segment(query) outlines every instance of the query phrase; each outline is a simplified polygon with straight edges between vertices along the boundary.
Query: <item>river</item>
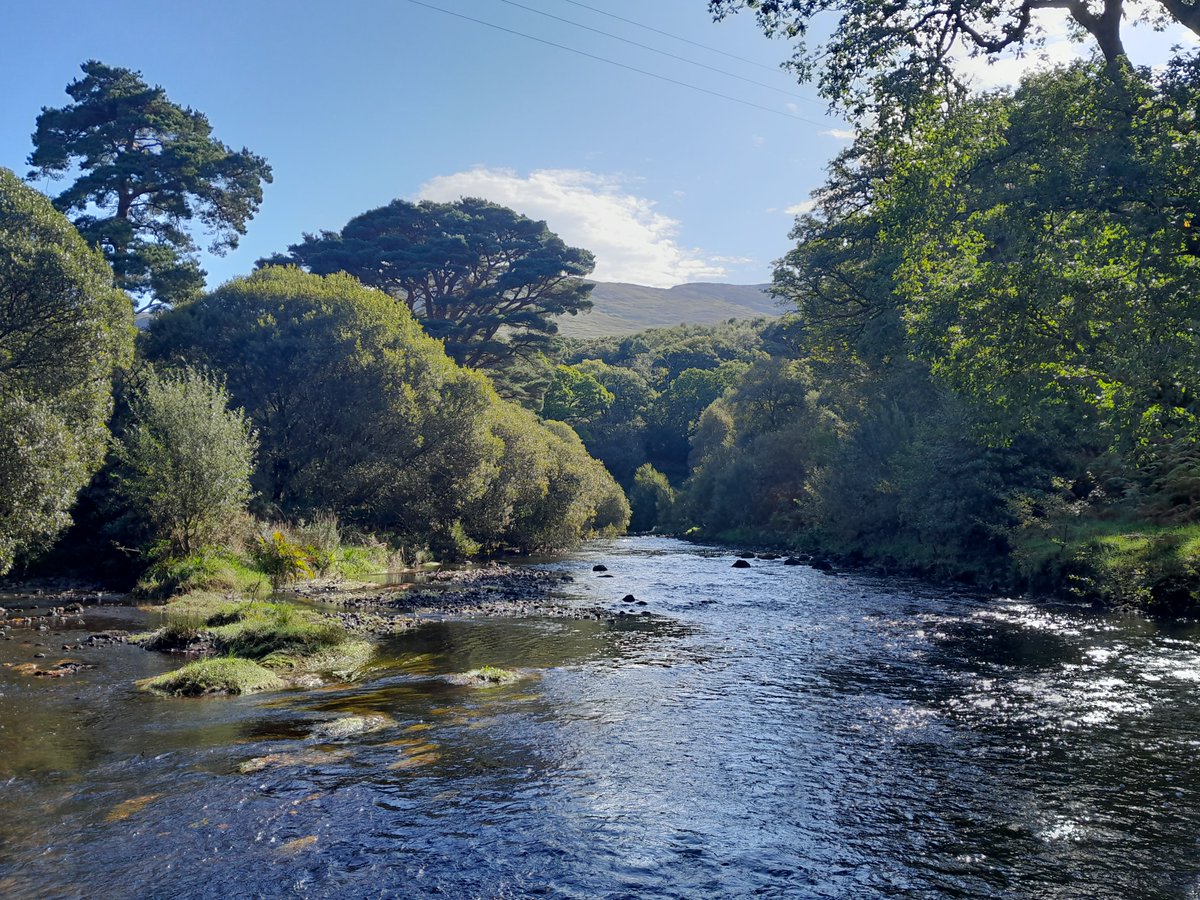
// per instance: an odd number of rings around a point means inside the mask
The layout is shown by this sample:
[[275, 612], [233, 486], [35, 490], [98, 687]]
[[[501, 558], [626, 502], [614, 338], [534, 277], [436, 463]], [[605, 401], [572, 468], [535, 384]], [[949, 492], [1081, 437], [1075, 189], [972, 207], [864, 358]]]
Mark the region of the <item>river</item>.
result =
[[[1200, 626], [961, 592], [910, 582], [756, 562], [734, 571], [730, 552], [666, 539], [628, 538], [595, 543], [549, 564], [575, 577], [566, 589], [573, 603], [617, 607], [628, 592], [648, 603], [615, 620], [505, 619], [435, 621], [387, 642], [367, 675], [355, 684], [243, 698], [163, 700], [137, 691], [132, 682], [178, 663], [126, 645], [70, 653], [95, 667], [58, 680], [0, 673], [0, 897], [195, 897], [204, 896], [572, 898], [897, 897], [1200, 898]], [[103, 627], [141, 628], [145, 614], [120, 605], [87, 610], [88, 629], [56, 635], [15, 631], [0, 646], [0, 662], [29, 662], [39, 641], [53, 663], [61, 643]], [[394, 725], [341, 741], [312, 738], [314, 727], [346, 712], [387, 715]], [[444, 677], [483, 665], [519, 668], [528, 676], [516, 684], [481, 688]], [[609, 567], [610, 580], [591, 572], [597, 562]]]

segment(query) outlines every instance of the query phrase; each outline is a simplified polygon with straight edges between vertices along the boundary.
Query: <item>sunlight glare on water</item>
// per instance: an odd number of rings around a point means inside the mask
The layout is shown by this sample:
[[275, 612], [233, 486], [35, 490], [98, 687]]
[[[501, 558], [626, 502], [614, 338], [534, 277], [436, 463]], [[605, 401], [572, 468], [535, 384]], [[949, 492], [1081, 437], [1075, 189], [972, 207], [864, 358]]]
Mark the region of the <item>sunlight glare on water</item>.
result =
[[[514, 619], [433, 622], [388, 642], [367, 677], [357, 683], [244, 699], [160, 700], [136, 692], [131, 682], [172, 662], [129, 646], [88, 651], [93, 668], [47, 685], [0, 670], [0, 894], [13, 897], [96, 896], [96, 885], [117, 886], [112, 896], [679, 897], [1196, 897], [1197, 889], [1198, 782], [1200, 642], [1195, 624], [1163, 625], [1080, 607], [976, 596], [893, 579], [827, 573], [756, 559], [749, 570], [732, 570], [730, 552], [664, 539], [629, 538], [595, 544], [548, 564], [575, 577], [565, 590], [571, 602], [613, 610], [612, 620]], [[486, 664], [519, 669], [519, 682], [482, 689], [448, 677]], [[378, 717], [379, 729], [339, 738], [313, 732], [346, 715]], [[629, 593], [646, 601], [650, 616], [616, 615]], [[4, 661], [24, 660], [31, 648], [11, 640], [0, 645]], [[591, 566], [602, 561], [614, 578], [599, 580]]]

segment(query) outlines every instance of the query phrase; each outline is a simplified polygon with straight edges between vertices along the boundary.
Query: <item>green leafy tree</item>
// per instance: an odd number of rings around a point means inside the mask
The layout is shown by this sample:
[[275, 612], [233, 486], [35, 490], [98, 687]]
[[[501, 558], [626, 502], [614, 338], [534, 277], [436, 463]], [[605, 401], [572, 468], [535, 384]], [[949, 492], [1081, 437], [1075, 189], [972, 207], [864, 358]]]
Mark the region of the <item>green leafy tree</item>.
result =
[[623, 491], [599, 461], [590, 457], [577, 435], [563, 422], [540, 423], [534, 414], [511, 403], [498, 403], [490, 412], [491, 431], [503, 448], [485, 494], [465, 518], [483, 546], [493, 550], [505, 547], [553, 549], [564, 548], [592, 535], [620, 533], [629, 522], [629, 507]]
[[213, 236], [209, 252], [222, 253], [235, 247], [262, 200], [262, 184], [273, 179], [267, 161], [245, 149], [236, 152], [213, 138], [207, 116], [170, 101], [161, 87], [150, 87], [138, 72], [90, 60], [82, 65], [83, 75], [65, 88], [73, 102], [61, 108], [44, 108], [37, 119], [30, 177], [60, 177], [78, 171], [78, 178], [53, 200], [57, 209], [69, 214], [87, 241], [102, 248], [115, 273], [118, 285], [139, 299], [140, 307], [176, 302], [198, 294], [204, 285], [189, 224], [195, 219]]
[[118, 490], [139, 517], [149, 521], [156, 541], [166, 544], [168, 553], [187, 556], [218, 540], [246, 507], [251, 495], [250, 481], [257, 442], [250, 424], [241, 410], [229, 410], [229, 396], [219, 381], [190, 369], [163, 374], [150, 370], [130, 399], [129, 420], [115, 454], [120, 464], [116, 478]]
[[633, 483], [629, 493], [629, 500], [632, 512], [630, 526], [635, 531], [649, 531], [664, 523], [670, 514], [675, 500], [675, 493], [666, 476], [647, 463], [639, 467], [634, 476]]
[[553, 317], [590, 310], [591, 284], [581, 279], [592, 271], [594, 260], [588, 251], [568, 246], [547, 228], [545, 222], [531, 220], [505, 207], [474, 197], [450, 203], [396, 201], [353, 218], [341, 231], [307, 235], [286, 254], [263, 262], [297, 264], [318, 275], [345, 272], [403, 303], [430, 335], [445, 342], [446, 352], [460, 364], [496, 372], [516, 357], [529, 357], [548, 350], [557, 328]]
[[332, 509], [352, 524], [392, 530], [401, 535], [423, 537], [462, 518], [465, 506], [483, 493], [497, 452], [484, 417], [496, 397], [483, 377], [455, 366], [402, 306], [344, 274], [322, 277], [276, 266], [228, 283], [215, 292], [157, 317], [147, 336], [147, 355], [160, 362], [198, 364], [225, 376], [233, 403], [245, 409], [260, 437], [254, 485], [267, 512], [297, 518]]
[[[1193, 250], [1188, 227], [1200, 200], [1195, 161], [1200, 135], [1193, 116], [1200, 91], [1194, 88], [1172, 97], [1173, 86], [1144, 83], [1118, 91], [1092, 67], [1082, 66], [1030, 78], [1010, 97], [974, 101], [922, 133], [889, 183], [892, 218], [907, 217], [898, 272], [903, 318], [911, 351], [965, 396], [976, 398], [996, 415], [999, 429], [1035, 427], [1048, 416], [1072, 415], [1082, 427], [1125, 442], [1195, 424], [1200, 408], [1196, 298], [1200, 285], [1200, 259]], [[1132, 95], [1141, 111], [1130, 117], [1127, 102]]]
[[[1036, 17], [1039, 10], [1064, 9], [1079, 32], [1087, 36], [1101, 53], [1111, 74], [1118, 75], [1127, 61], [1121, 28], [1137, 17], [1159, 26], [1175, 22], [1200, 35], [1200, 4], [1194, 0], [1151, 0], [1142, 4], [1129, 0], [945, 0], [936, 4], [914, 0], [709, 0], [708, 8], [718, 19], [742, 9], [751, 10], [767, 35], [797, 41], [791, 66], [803, 79], [818, 77], [822, 95], [860, 115], [881, 99], [911, 104], [930, 92], [962, 95], [954, 64], [955, 56], [991, 57], [1006, 50], [1027, 51], [1036, 48], [1046, 37]], [[816, 46], [806, 40], [819, 19], [829, 31], [829, 38]]]
[[111, 269], [45, 197], [21, 183], [10, 170], [0, 169], [0, 572], [6, 572], [20, 554], [43, 547], [70, 522], [70, 509], [79, 491], [103, 462], [107, 440], [114, 370], [131, 358], [133, 334], [132, 315], [127, 297], [113, 287]]
[[566, 422], [573, 425], [593, 421], [604, 414], [613, 405], [614, 395], [592, 375], [578, 368], [559, 364], [545, 397], [542, 415], [548, 419]]
[[703, 411], [739, 379], [748, 369], [748, 364], [743, 362], [727, 362], [714, 369], [688, 368], [679, 373], [656, 400], [647, 432], [648, 456], [655, 466], [678, 483], [686, 477], [690, 447], [690, 437]]

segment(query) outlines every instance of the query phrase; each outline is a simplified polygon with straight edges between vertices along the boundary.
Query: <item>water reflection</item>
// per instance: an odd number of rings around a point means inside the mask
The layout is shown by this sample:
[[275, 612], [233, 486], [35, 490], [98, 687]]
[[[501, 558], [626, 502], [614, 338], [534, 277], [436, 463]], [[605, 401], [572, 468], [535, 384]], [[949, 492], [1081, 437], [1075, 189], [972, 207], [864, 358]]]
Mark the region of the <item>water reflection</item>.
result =
[[[0, 846], [0, 892], [6, 896], [95, 896], [101, 883], [113, 897], [162, 895], [703, 897], [1185, 897], [1196, 896], [1197, 773], [1192, 761], [1200, 740], [1194, 693], [1200, 677], [1200, 642], [1195, 624], [1162, 627], [1140, 619], [934, 590], [915, 584], [827, 574], [756, 559], [749, 570], [730, 570], [730, 554], [664, 540], [624, 538], [552, 563], [575, 577], [568, 600], [612, 609], [612, 621], [555, 620], [436, 621], [388, 641], [361, 683], [266, 697], [179, 702], [145, 697], [129, 686], [171, 663], [126, 646], [87, 652], [93, 668], [49, 685], [0, 670]], [[487, 665], [520, 670], [517, 682], [484, 687], [450, 676]], [[35, 646], [0, 641], [0, 661], [26, 661]], [[618, 615], [627, 592], [647, 601], [650, 617]], [[351, 716], [369, 718], [371, 729], [341, 735], [335, 724]], [[613, 577], [601, 580], [590, 569], [601, 561]]]

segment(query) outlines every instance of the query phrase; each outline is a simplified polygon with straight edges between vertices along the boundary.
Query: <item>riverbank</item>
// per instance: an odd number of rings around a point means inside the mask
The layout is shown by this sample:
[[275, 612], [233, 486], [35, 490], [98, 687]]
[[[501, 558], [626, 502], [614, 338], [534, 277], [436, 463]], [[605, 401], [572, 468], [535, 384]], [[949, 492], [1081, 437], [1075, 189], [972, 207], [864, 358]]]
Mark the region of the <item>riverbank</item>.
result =
[[939, 548], [887, 541], [870, 547], [830, 545], [817, 540], [797, 542], [794, 536], [764, 531], [706, 532], [694, 529], [684, 539], [720, 544], [734, 551], [753, 546], [755, 553], [799, 554], [820, 568], [833, 567], [878, 575], [915, 577], [933, 583], [967, 585], [994, 592], [1015, 592], [1089, 602], [1108, 609], [1133, 609], [1153, 615], [1184, 616], [1200, 614], [1200, 524], [1170, 526], [1141, 521], [1081, 519], [1022, 529], [1009, 535], [1005, 553], [987, 547], [970, 559], [938, 554]]
[[[153, 626], [144, 632], [103, 631], [62, 646], [63, 651], [125, 643], [188, 660], [179, 669], [139, 681], [141, 688], [164, 695], [242, 694], [287, 688], [311, 688], [334, 682], [353, 681], [368, 665], [380, 641], [411, 630], [426, 621], [449, 618], [526, 617], [595, 620], [627, 615], [626, 611], [566, 602], [559, 592], [574, 579], [565, 573], [493, 564], [447, 571], [411, 570], [393, 575], [400, 583], [388, 584], [334, 576], [302, 582], [266, 598], [252, 592], [192, 590], [162, 602], [139, 604]], [[60, 629], [85, 627], [89, 608], [126, 599], [118, 595], [61, 581], [0, 584], [0, 592], [19, 601], [0, 608], [0, 629], [8, 639], [23, 632], [53, 641]], [[35, 659], [26, 675], [71, 674], [61, 667], [54, 671], [38, 668]], [[48, 641], [37, 641], [38, 650]]]

